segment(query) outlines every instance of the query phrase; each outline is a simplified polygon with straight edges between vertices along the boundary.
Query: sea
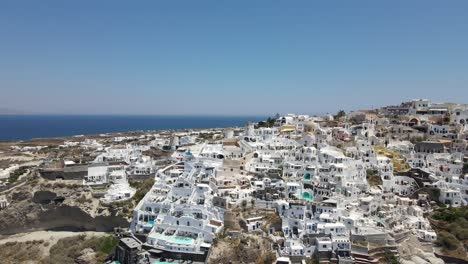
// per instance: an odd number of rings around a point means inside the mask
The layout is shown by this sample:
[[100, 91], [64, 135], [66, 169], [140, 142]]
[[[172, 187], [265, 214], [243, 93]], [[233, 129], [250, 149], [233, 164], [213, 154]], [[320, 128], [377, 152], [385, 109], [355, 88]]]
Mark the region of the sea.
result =
[[146, 115], [142, 116], [106, 115], [0, 115], [0, 141], [27, 140], [38, 138], [45, 138], [107, 133], [138, 131], [179, 129], [202, 128], [218, 128], [243, 126], [249, 122], [257, 122], [265, 119], [267, 117], [255, 116], [166, 116]]

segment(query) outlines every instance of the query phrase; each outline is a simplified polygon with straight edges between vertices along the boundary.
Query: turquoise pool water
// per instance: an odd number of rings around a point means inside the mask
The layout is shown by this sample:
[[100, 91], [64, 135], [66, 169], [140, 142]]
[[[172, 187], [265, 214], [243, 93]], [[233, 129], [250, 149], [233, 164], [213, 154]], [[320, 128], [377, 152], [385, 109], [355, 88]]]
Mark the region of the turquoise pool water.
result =
[[194, 239], [188, 237], [174, 236], [174, 237], [162, 235], [161, 234], [151, 233], [150, 235], [149, 233], [149, 237], [155, 239], [159, 239], [164, 240], [171, 243], [185, 244], [189, 245], [190, 244], [194, 244]]
[[306, 192], [302, 193], [302, 194], [301, 198], [305, 200], [309, 200], [307, 201], [313, 200], [313, 196], [310, 194]]
[[194, 239], [187, 237], [182, 237], [176, 236], [172, 238], [171, 237], [171, 242], [175, 243], [184, 244], [193, 244], [194, 240]]
[[150, 220], [152, 221], [148, 221], [145, 225], [145, 226], [152, 227], [154, 224], [154, 220]]
[[150, 239], [151, 238], [155, 238], [155, 239], [159, 237], [157, 233], [153, 233], [149, 234]]
[[170, 262], [162, 261], [156, 261], [152, 262], [152, 264], [167, 264]]

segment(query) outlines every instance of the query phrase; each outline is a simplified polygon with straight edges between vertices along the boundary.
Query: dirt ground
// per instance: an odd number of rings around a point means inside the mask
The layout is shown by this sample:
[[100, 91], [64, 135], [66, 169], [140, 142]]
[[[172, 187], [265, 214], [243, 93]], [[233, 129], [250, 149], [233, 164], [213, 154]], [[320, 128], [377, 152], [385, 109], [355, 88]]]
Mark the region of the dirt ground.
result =
[[108, 234], [104, 232], [95, 232], [91, 231], [83, 232], [56, 231], [55, 231], [35, 231], [37, 232], [23, 233], [17, 234], [9, 236], [0, 236], [0, 246], [6, 243], [21, 243], [30, 241], [34, 241], [45, 240], [43, 245], [42, 250], [44, 254], [48, 254], [51, 247], [59, 240], [63, 238], [75, 236], [79, 235], [94, 236], [102, 236]]
[[[61, 239], [78, 236], [79, 235], [85, 235], [87, 238], [104, 236], [108, 234], [101, 232], [86, 232], [46, 231], [36, 231], [38, 232], [22, 233], [9, 236], [4, 236], [0, 237], [0, 255], [1, 263], [19, 263], [23, 264], [42, 263], [49, 263], [48, 258], [50, 254], [50, 249]], [[91, 261], [89, 262], [82, 262], [85, 263], [94, 263]]]
[[443, 260], [438, 258], [434, 255], [432, 245], [426, 244], [419, 241], [415, 235], [410, 235], [410, 237], [401, 243], [398, 248], [399, 253], [400, 257], [400, 262], [406, 264], [420, 263], [443, 264], [444, 262]]

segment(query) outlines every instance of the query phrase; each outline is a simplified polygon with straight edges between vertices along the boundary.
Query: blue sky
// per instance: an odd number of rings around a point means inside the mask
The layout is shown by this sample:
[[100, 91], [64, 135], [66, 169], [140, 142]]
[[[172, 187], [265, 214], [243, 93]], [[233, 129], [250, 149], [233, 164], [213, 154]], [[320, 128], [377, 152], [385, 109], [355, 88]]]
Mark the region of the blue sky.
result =
[[318, 113], [375, 107], [421, 97], [439, 101], [468, 102], [468, 1], [395, 0], [383, 1], [256, 1], [252, 0], [220, 1], [29, 1], [0, 1], [0, 107], [34, 113], [135, 114], [201, 114], [258, 115], [280, 113]]

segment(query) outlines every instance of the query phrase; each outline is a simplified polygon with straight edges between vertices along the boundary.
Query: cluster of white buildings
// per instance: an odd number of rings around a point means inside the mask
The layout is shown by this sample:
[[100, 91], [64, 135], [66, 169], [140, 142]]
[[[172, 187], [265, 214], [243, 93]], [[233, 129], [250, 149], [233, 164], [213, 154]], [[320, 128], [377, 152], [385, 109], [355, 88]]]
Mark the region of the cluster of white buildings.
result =
[[[217, 194], [217, 188], [214, 184], [218, 168], [222, 165], [222, 159], [217, 155], [204, 155], [205, 151], [201, 150], [198, 157], [188, 150], [181, 153], [177, 151], [175, 157], [176, 162], [157, 171], [154, 185], [151, 189], [135, 208], [131, 225], [131, 231], [137, 234], [146, 234], [145, 246], [174, 254], [182, 254], [189, 255], [193, 259], [205, 259], [216, 235], [223, 227], [224, 214], [225, 208], [218, 206], [214, 206], [220, 198]], [[214, 153], [218, 153], [216, 148], [208, 149]]]
[[[245, 162], [243, 170], [247, 171], [251, 182], [252, 193], [257, 205], [275, 209], [282, 219], [282, 232], [284, 240], [278, 253], [281, 257], [313, 256], [345, 263], [370, 263], [380, 259], [383, 251], [397, 254], [397, 244], [410, 235], [414, 235], [424, 243], [436, 242], [437, 236], [424, 214], [432, 209], [428, 193], [433, 189], [437, 189], [441, 195], [432, 198], [447, 206], [462, 206], [468, 203], [468, 180], [462, 166], [466, 167], [467, 137], [465, 106], [460, 105], [445, 108], [438, 104], [416, 100], [399, 121], [382, 113], [363, 112], [362, 120], [358, 122], [348, 117], [338, 120], [305, 116], [290, 115], [277, 119], [274, 127], [259, 127], [247, 126], [244, 133], [239, 136], [239, 145], [244, 152]], [[410, 119], [418, 120], [408, 131], [399, 127], [406, 128]], [[395, 163], [407, 165], [395, 172]], [[420, 136], [424, 140], [414, 140], [413, 136]], [[375, 178], [371, 183], [368, 178]]]
[[[281, 225], [272, 226], [260, 215], [244, 217], [246, 232], [261, 232], [276, 242], [275, 253], [281, 262], [313, 257], [322, 262], [345, 263], [374, 263], [382, 261], [389, 253], [398, 259], [398, 244], [413, 235], [423, 243], [434, 243], [438, 238], [425, 215], [435, 206], [460, 206], [468, 204], [468, 179], [466, 175], [468, 127], [468, 109], [467, 105], [435, 104], [423, 98], [402, 104], [371, 111], [356, 111], [343, 116], [317, 117], [291, 114], [277, 118], [272, 127], [251, 123], [244, 128], [216, 129], [201, 131], [169, 132], [156, 136], [145, 145], [133, 145], [102, 147], [94, 165], [89, 167], [84, 183], [90, 185], [113, 184], [103, 200], [113, 201], [132, 196], [135, 191], [126, 183], [129, 175], [148, 175], [155, 178], [155, 184], [134, 210], [130, 230], [135, 236], [142, 237], [143, 247], [157, 257], [206, 260], [217, 235], [225, 226], [225, 212], [250, 205], [261, 210], [273, 210], [281, 220]], [[141, 153], [151, 148], [171, 152], [172, 164], [159, 168], [152, 160]]]
[[[288, 115], [285, 120], [287, 129], [282, 125], [276, 127], [255, 129], [250, 135], [247, 127], [247, 136], [241, 139], [240, 145], [252, 152], [251, 158], [246, 162], [245, 170], [256, 175], [257, 180], [252, 183], [252, 188], [257, 192], [268, 191], [275, 194], [267, 206], [276, 210], [282, 220], [281, 230], [285, 240], [278, 253], [283, 257], [303, 256], [308, 257], [315, 255], [328, 259], [335, 259], [342, 263], [354, 263], [357, 253], [352, 251], [353, 237], [379, 236], [386, 237], [394, 231], [385, 219], [395, 219], [391, 216], [397, 213], [400, 206], [394, 194], [411, 193], [412, 180], [393, 175], [393, 167], [389, 158], [377, 156], [372, 147], [368, 137], [374, 134], [373, 124], [364, 124], [355, 137], [356, 144], [345, 149], [336, 147], [336, 141], [350, 142], [352, 133], [344, 128], [339, 129], [342, 133], [333, 138], [335, 128], [322, 126], [314, 117]], [[368, 169], [377, 170], [383, 183], [379, 188], [369, 186], [366, 177]], [[395, 248], [394, 240], [388, 238], [389, 242], [381, 245], [382, 250]], [[423, 215], [415, 215], [414, 218], [424, 220]], [[426, 231], [428, 225], [417, 227]], [[366, 253], [358, 252], [365, 258]], [[263, 203], [257, 201], [258, 206]]]
[[101, 152], [88, 167], [87, 175], [84, 177], [83, 184], [91, 186], [109, 186], [101, 200], [106, 203], [110, 203], [118, 201], [123, 201], [132, 198], [136, 190], [129, 185], [128, 181], [128, 177], [153, 177], [156, 170], [155, 162], [150, 157], [143, 155], [144, 151], [149, 150], [150, 147], [145, 145], [137, 145], [127, 144], [123, 146], [112, 146], [103, 148]]

